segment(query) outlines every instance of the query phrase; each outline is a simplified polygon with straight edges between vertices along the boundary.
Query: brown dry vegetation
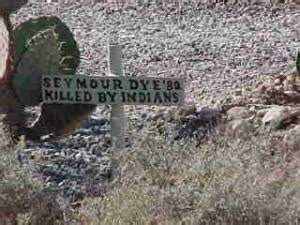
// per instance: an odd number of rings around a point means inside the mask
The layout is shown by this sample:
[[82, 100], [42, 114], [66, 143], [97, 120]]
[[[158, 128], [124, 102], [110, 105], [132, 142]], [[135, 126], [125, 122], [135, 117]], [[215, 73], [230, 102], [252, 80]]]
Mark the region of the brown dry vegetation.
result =
[[44, 198], [30, 205], [41, 187], [33, 184], [26, 166], [19, 166], [17, 158], [12, 157], [16, 153], [9, 155], [1, 154], [1, 211], [9, 214], [19, 213], [19, 224], [86, 224], [90, 225], [103, 224], [264, 224], [298, 224], [299, 216], [299, 184], [299, 166], [285, 161], [285, 149], [274, 147], [270, 141], [268, 131], [263, 131], [258, 135], [250, 134], [243, 138], [233, 138], [224, 133], [215, 132], [206, 143], [196, 147], [194, 143], [170, 143], [161, 137], [156, 131], [152, 129], [135, 135], [135, 142], [133, 146], [112, 155], [116, 163], [114, 181], [107, 185], [107, 191], [102, 198], [85, 198], [80, 207], [73, 212], [64, 212], [52, 210], [42, 207]]
[[120, 174], [114, 186], [103, 199], [86, 199], [79, 213], [80, 217], [85, 224], [290, 224], [297, 224], [299, 219], [299, 173], [298, 166], [287, 165], [284, 161], [284, 154], [283, 149], [277, 149], [276, 154], [272, 153], [267, 133], [256, 137], [252, 134], [243, 139], [233, 139], [227, 136], [213, 135], [210, 141], [196, 148], [193, 143], [178, 144], [168, 144], [158, 136], [142, 134], [136, 143], [135, 147], [122, 152], [118, 157], [120, 161]]

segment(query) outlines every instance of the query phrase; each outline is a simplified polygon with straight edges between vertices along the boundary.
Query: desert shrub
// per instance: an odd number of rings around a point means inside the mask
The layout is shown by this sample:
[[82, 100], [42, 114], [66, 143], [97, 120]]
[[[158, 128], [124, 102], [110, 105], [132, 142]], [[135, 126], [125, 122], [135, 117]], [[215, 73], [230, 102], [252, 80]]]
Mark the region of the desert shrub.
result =
[[270, 144], [267, 135], [256, 137], [254, 135], [242, 140], [237, 138], [233, 139], [225, 136], [216, 136], [201, 146], [197, 147], [192, 143], [171, 143], [156, 135], [144, 133], [136, 134], [136, 140], [134, 146], [119, 153], [117, 157], [120, 163], [120, 174], [113, 186], [103, 198], [86, 200], [79, 212], [86, 224], [276, 224], [297, 224], [299, 217], [299, 173], [296, 166], [289, 166], [284, 163], [284, 154], [281, 150], [272, 153]]
[[34, 182], [31, 177], [31, 173], [29, 167], [26, 165], [21, 164], [18, 152], [24, 147], [24, 142], [22, 139], [17, 143], [11, 142], [9, 138], [4, 130], [1, 130], [0, 133], [0, 224], [4, 223], [5, 225], [8, 221], [12, 222], [16, 220], [18, 214], [25, 214], [30, 211], [31, 203], [31, 197], [35, 190], [37, 190], [39, 186], [39, 182]]
[[45, 196], [53, 197], [43, 189], [46, 187], [41, 182], [32, 176], [32, 170], [33, 168], [28, 161], [23, 159], [20, 153], [24, 147], [24, 141], [22, 137], [19, 142], [7, 141], [10, 140], [6, 131], [1, 129], [0, 134], [0, 224], [15, 224], [18, 220], [18, 224], [23, 225], [35, 225], [46, 224], [44, 225], [66, 224], [63, 220], [62, 213], [59, 209], [55, 210], [48, 208], [49, 202], [53, 203], [56, 202], [55, 196], [47, 202], [45, 202]]
[[[18, 150], [23, 147], [23, 142], [21, 142], [15, 146], [11, 145], [9, 147], [5, 144], [7, 144], [5, 140], [0, 140], [1, 145], [0, 148], [1, 149], [0, 154], [0, 210], [10, 210], [19, 212], [26, 211], [29, 207], [29, 197], [34, 185], [31, 181], [30, 174], [26, 166], [21, 167], [18, 158]], [[10, 150], [8, 152], [8, 147]]]

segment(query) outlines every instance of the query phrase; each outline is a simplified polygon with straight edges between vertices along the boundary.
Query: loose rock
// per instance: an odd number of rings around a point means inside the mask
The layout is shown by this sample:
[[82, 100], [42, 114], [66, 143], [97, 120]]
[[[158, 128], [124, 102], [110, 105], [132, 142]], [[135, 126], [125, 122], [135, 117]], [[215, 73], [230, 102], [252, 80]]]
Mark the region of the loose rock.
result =
[[226, 130], [227, 134], [228, 134], [233, 137], [247, 137], [247, 136], [252, 133], [250, 132], [254, 129], [251, 123], [248, 121], [244, 119], [235, 119], [237, 120], [230, 121], [227, 125]]
[[286, 148], [286, 150], [291, 151], [299, 151], [300, 149], [300, 125], [297, 125], [286, 133], [283, 140], [284, 144]]
[[284, 121], [290, 117], [290, 112], [288, 108], [289, 107], [280, 106], [277, 106], [270, 108], [266, 113], [262, 119], [263, 124], [265, 125], [269, 125], [273, 128], [278, 128], [282, 126]]
[[234, 120], [245, 119], [251, 116], [251, 114], [247, 108], [245, 107], [234, 107], [230, 109], [227, 112], [227, 119], [230, 120]]

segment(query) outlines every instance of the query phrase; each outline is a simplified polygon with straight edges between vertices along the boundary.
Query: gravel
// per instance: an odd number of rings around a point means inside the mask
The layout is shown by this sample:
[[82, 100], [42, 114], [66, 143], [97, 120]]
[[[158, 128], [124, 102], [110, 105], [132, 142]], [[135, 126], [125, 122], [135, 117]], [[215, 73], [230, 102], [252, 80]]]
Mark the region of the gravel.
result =
[[[161, 8], [151, 5], [147, 8], [139, 6], [124, 7], [118, 11], [114, 6], [106, 7], [101, 3], [91, 6], [85, 6], [75, 3], [60, 5], [56, 3], [30, 3], [13, 16], [13, 22], [17, 24], [31, 17], [43, 15], [57, 15], [69, 26], [74, 33], [82, 54], [79, 73], [86, 75], [102, 75], [107, 73], [107, 43], [113, 38], [118, 37], [119, 42], [123, 45], [123, 70], [125, 75], [136, 76], [171, 76], [185, 78], [187, 101], [202, 104], [208, 99], [215, 99], [240, 88], [249, 87], [261, 76], [273, 76], [285, 72], [294, 66], [293, 60], [300, 41], [300, 5], [284, 5], [270, 6], [261, 4], [226, 7], [222, 5], [217, 5], [213, 8], [202, 5], [190, 4], [182, 4], [180, 8], [172, 6]], [[111, 146], [110, 139], [109, 113], [103, 107], [99, 107], [90, 119], [86, 121], [82, 127], [66, 138], [56, 143], [28, 143], [23, 153], [25, 160], [31, 160], [39, 155], [43, 160], [36, 173], [44, 179], [50, 187], [57, 188], [63, 196], [74, 200], [76, 196], [86, 194], [95, 187], [100, 187], [104, 180], [110, 179], [112, 171], [108, 150]], [[154, 119], [161, 118], [161, 112], [156, 112], [155, 107], [129, 107], [125, 114], [136, 126], [136, 130], [141, 129]]]
[[188, 93], [193, 97], [194, 90], [203, 89], [206, 96], [217, 97], [235, 88], [236, 89], [253, 82], [257, 77], [274, 75], [283, 72], [293, 66], [293, 58], [299, 45], [300, 33], [300, 5], [280, 6], [248, 5], [240, 7], [225, 7], [221, 5], [211, 9], [193, 4], [167, 8], [163, 9], [153, 6], [147, 8], [139, 7], [130, 7], [124, 8], [120, 11], [113, 11], [113, 7], [104, 8], [102, 4], [97, 4], [93, 6], [83, 6], [79, 4], [60, 5], [55, 3], [45, 4], [32, 3], [18, 13], [17, 18], [21, 21], [34, 15], [51, 14], [60, 16], [63, 21], [67, 23], [74, 33], [79, 44], [82, 55], [82, 62], [79, 72], [88, 75], [101, 75], [107, 71], [107, 44], [109, 39], [118, 32], [119, 42], [124, 45], [123, 54], [123, 63], [124, 73], [128, 75], [145, 76], [171, 76], [182, 77], [186, 80]]

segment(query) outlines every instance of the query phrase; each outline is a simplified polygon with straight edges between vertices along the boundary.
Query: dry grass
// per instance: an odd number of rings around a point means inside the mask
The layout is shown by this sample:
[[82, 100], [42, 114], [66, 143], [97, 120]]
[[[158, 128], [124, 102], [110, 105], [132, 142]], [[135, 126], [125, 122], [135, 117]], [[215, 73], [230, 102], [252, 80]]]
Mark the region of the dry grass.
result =
[[38, 180], [33, 178], [31, 166], [27, 163], [23, 163], [19, 156], [19, 151], [24, 148], [24, 142], [22, 139], [18, 144], [13, 144], [13, 142], [7, 142], [9, 134], [3, 130], [0, 136], [0, 212], [0, 225], [13, 225], [17, 223], [23, 225], [48, 225], [63, 224], [61, 215], [62, 213], [59, 209], [55, 211], [51, 208], [49, 211], [49, 202], [53, 203], [57, 199], [53, 198], [46, 202], [45, 201], [45, 196], [50, 196], [50, 194], [43, 191], [43, 184]]
[[[1, 210], [27, 214], [20, 219], [21, 225], [56, 224], [84, 224], [88, 225], [109, 224], [200, 224], [254, 224], [299, 224], [300, 175], [298, 166], [284, 163], [285, 153], [280, 149], [275, 149], [270, 144], [268, 133], [256, 137], [250, 134], [242, 139], [235, 138], [215, 133], [208, 142], [198, 147], [193, 143], [170, 143], [161, 137], [154, 128], [141, 132], [131, 134], [135, 138], [132, 146], [113, 156], [117, 166], [113, 182], [107, 184], [107, 192], [103, 198], [86, 198], [83, 202], [82, 206], [73, 213], [49, 210], [43, 206], [42, 200], [37, 206], [31, 205], [33, 196], [41, 188], [33, 183], [28, 167], [18, 165], [16, 151], [5, 152], [0, 156], [1, 168], [0, 194]], [[73, 217], [78, 218], [70, 222]]]
[[16, 146], [11, 145], [9, 151], [4, 140], [0, 140], [1, 145], [2, 143], [0, 154], [0, 210], [9, 210], [19, 212], [23, 212], [29, 209], [29, 197], [34, 185], [33, 184], [30, 177], [30, 173], [28, 169], [25, 165], [21, 166], [18, 160], [18, 150], [23, 147], [23, 142]]
[[[276, 155], [271, 154], [267, 136], [258, 137], [250, 136], [245, 139], [232, 139], [228, 137], [214, 137], [206, 144], [198, 148], [192, 143], [178, 144], [170, 144], [158, 136], [139, 134], [134, 147], [123, 152], [117, 157], [120, 161], [120, 172], [119, 177], [111, 189], [103, 199], [86, 199], [83, 207], [78, 211], [85, 224], [205, 224], [298, 224], [299, 217], [300, 181], [300, 174], [298, 169], [294, 167], [284, 166], [283, 160], [284, 154], [279, 151]], [[278, 168], [284, 168], [282, 173], [278, 173]]]

